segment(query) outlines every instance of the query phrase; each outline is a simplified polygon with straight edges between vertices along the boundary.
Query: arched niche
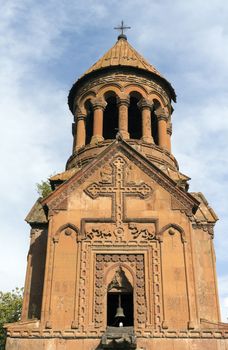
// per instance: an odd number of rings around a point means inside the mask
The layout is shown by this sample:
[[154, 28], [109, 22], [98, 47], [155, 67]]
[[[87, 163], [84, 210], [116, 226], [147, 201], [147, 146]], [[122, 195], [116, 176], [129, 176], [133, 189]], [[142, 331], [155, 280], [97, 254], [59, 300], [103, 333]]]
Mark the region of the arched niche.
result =
[[161, 105], [160, 101], [156, 99], [154, 99], [153, 102], [153, 108], [151, 114], [151, 119], [152, 135], [154, 142], [157, 145], [159, 145], [159, 141], [158, 124], [158, 118], [155, 112]]
[[164, 321], [168, 328], [173, 329], [187, 329], [190, 316], [189, 311], [188, 288], [188, 281], [185, 250], [184, 230], [179, 225], [173, 224], [169, 224], [162, 228], [159, 233], [161, 244], [161, 259], [162, 275], [163, 295], [163, 299]]
[[117, 96], [116, 92], [112, 90], [105, 91], [104, 98], [107, 104], [105, 110], [104, 109], [103, 122], [103, 135], [104, 139], [114, 139], [116, 136], [118, 129], [118, 111], [117, 100]]
[[141, 97], [146, 98], [147, 98], [148, 94], [147, 90], [142, 86], [141, 86], [134, 84], [128, 84], [130, 85], [126, 85], [123, 91], [125, 94], [130, 95], [136, 93], [138, 93]]
[[97, 98], [104, 98], [104, 100], [106, 95], [108, 98], [109, 93], [114, 94], [117, 96], [119, 96], [122, 88], [120, 84], [116, 83], [115, 84], [111, 84], [103, 86], [98, 90], [97, 94]]
[[54, 246], [52, 272], [52, 282], [51, 295], [50, 308], [51, 322], [54, 328], [70, 328], [75, 316], [76, 294], [77, 276], [78, 276], [77, 271], [78, 258], [79, 250], [77, 241], [79, 231], [77, 227], [71, 224], [67, 224], [62, 226], [61, 226], [54, 236], [53, 242]]
[[78, 241], [79, 230], [78, 227], [73, 224], [69, 223], [65, 223], [67, 224], [62, 225], [57, 231], [54, 236], [54, 239], [53, 237], [54, 242], [58, 242], [59, 241], [60, 233], [61, 235], [64, 231], [66, 235], [70, 235], [75, 234], [76, 240]]
[[86, 113], [86, 109], [85, 105], [86, 101], [88, 101], [95, 98], [96, 97], [96, 93], [94, 91], [90, 91], [85, 93], [78, 99], [77, 105], [81, 111]]
[[133, 279], [132, 274], [129, 269], [122, 265], [117, 265], [111, 268], [107, 273], [105, 280], [106, 288], [107, 292], [106, 297], [106, 311], [107, 326], [119, 327], [120, 323], [125, 327], [134, 326], [134, 308]]
[[167, 232], [165, 231], [170, 230], [171, 235], [173, 231], [174, 234], [176, 229], [177, 232], [179, 232], [181, 239], [182, 242], [186, 242], [186, 237], [185, 233], [183, 229], [180, 225], [173, 223], [171, 223], [166, 225], [162, 228], [161, 228], [158, 234], [159, 240], [162, 241], [163, 239], [164, 232]]
[[138, 106], [138, 102], [141, 100], [142, 96], [138, 91], [132, 91], [129, 96], [130, 96], [130, 102], [128, 110], [128, 131], [130, 135], [130, 139], [141, 139], [142, 135], [142, 121], [141, 112]]
[[93, 122], [94, 116], [93, 107], [90, 99], [87, 99], [84, 104], [86, 112], [85, 128], [86, 134], [85, 143], [86, 145], [89, 144], [93, 135]]

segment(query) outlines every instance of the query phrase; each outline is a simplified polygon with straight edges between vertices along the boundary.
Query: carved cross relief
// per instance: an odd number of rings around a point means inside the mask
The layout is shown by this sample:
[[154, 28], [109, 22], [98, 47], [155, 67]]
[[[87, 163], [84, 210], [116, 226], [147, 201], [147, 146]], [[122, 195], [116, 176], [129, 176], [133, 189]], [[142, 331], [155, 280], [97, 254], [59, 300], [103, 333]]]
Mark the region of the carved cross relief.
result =
[[[103, 196], [104, 197], [112, 197], [112, 214], [110, 220], [103, 220], [99, 219], [92, 222], [103, 222], [103, 224], [98, 227], [94, 225], [89, 229], [86, 232], [87, 237], [91, 239], [95, 237], [103, 239], [108, 239], [114, 233], [117, 241], [122, 241], [126, 227], [126, 223], [128, 223], [128, 228], [134, 239], [142, 234], [143, 238], [154, 239], [155, 231], [153, 224], [150, 228], [145, 228], [145, 225], [138, 230], [135, 224], [132, 224], [125, 216], [125, 197], [128, 196], [138, 197], [142, 199], [146, 199], [152, 194], [152, 190], [150, 186], [143, 182], [138, 184], [131, 182], [127, 184], [126, 175], [126, 170], [127, 164], [123, 157], [117, 156], [111, 163], [111, 164], [104, 167], [101, 173], [101, 181], [93, 183], [85, 189], [85, 193], [93, 199]], [[113, 225], [104, 225], [108, 222], [114, 224], [114, 229], [112, 229]], [[84, 219], [88, 222], [91, 221]]]

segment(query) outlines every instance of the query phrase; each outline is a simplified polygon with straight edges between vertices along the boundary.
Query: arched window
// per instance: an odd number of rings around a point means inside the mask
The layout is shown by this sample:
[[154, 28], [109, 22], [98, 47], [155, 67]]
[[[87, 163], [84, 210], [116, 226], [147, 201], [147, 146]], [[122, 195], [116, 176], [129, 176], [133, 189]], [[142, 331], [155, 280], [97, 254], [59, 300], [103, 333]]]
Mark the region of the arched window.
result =
[[118, 327], [121, 325], [128, 327], [134, 325], [133, 298], [133, 289], [131, 284], [127, 278], [124, 271], [120, 266], [116, 271], [114, 276], [108, 287], [107, 300], [107, 326]]
[[103, 135], [104, 139], [114, 139], [116, 136], [118, 129], [118, 112], [116, 95], [114, 94], [109, 94], [105, 96], [105, 99], [107, 103], [107, 105], [104, 111], [103, 120]]
[[160, 106], [160, 103], [156, 100], [154, 100], [154, 107], [152, 112], [151, 113], [151, 119], [152, 135], [153, 139], [155, 144], [158, 145], [159, 145], [158, 127], [158, 119], [155, 113], [156, 109]]
[[130, 103], [128, 111], [128, 130], [131, 139], [140, 139], [142, 136], [142, 122], [141, 113], [137, 105], [137, 104], [141, 98], [142, 97], [138, 94], [139, 93], [135, 94], [134, 93], [130, 95]]
[[93, 133], [93, 110], [92, 105], [89, 99], [87, 102], [86, 100], [85, 106], [87, 113], [85, 124], [86, 134], [86, 138], [85, 143], [86, 145], [90, 143]]

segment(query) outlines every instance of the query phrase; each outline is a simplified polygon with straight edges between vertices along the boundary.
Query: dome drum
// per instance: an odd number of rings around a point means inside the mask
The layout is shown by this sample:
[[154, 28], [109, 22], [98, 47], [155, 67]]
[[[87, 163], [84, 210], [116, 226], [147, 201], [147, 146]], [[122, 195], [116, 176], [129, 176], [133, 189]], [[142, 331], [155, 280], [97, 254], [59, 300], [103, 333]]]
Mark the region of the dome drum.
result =
[[[110, 142], [116, 138], [117, 134], [123, 139], [128, 142], [135, 143], [145, 150], [145, 155], [149, 154], [149, 157], [161, 158], [163, 162], [167, 162], [173, 166], [176, 167], [171, 156], [171, 136], [170, 129], [172, 108], [170, 98], [164, 89], [156, 82], [136, 74], [130, 74], [130, 72], [122, 72], [119, 68], [118, 73], [102, 74], [95, 78], [88, 77], [80, 87], [77, 92], [74, 98], [74, 113], [75, 125], [73, 129], [74, 143], [72, 156], [67, 163], [67, 167], [72, 167], [72, 164], [77, 164], [81, 162], [83, 157], [83, 163], [100, 153]], [[165, 161], [164, 158], [170, 158]]]

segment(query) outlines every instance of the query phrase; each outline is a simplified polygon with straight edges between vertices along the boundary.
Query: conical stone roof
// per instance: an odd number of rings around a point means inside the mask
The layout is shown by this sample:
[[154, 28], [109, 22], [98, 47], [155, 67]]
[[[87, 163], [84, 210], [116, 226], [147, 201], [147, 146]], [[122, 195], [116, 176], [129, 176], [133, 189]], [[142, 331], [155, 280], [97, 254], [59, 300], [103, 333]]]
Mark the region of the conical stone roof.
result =
[[128, 42], [125, 38], [120, 38], [111, 49], [110, 49], [92, 66], [84, 73], [82, 77], [94, 71], [113, 66], [125, 66], [137, 68], [142, 69], [155, 74], [161, 77], [163, 76], [137, 52]]
[[69, 107], [73, 114], [73, 103], [74, 97], [76, 90], [82, 81], [86, 80], [90, 76], [99, 72], [104, 71], [108, 69], [121, 67], [124, 68], [130, 68], [144, 72], [152, 76], [152, 78], [157, 78], [166, 88], [169, 92], [170, 98], [176, 103], [176, 95], [174, 90], [171, 84], [159, 73], [157, 69], [148, 62], [129, 44], [125, 35], [121, 36], [120, 34], [117, 41], [114, 46], [110, 49], [94, 64], [77, 80], [71, 89], [68, 97], [68, 101]]

